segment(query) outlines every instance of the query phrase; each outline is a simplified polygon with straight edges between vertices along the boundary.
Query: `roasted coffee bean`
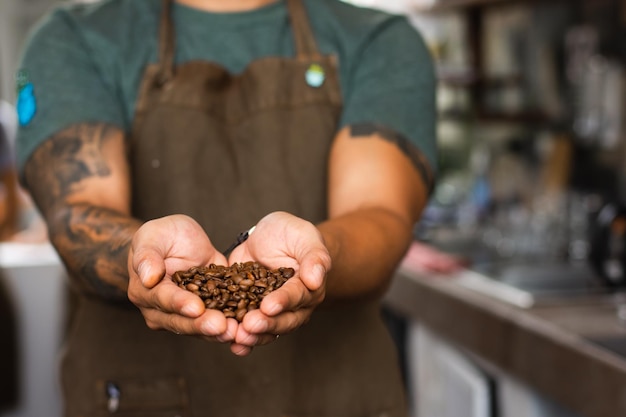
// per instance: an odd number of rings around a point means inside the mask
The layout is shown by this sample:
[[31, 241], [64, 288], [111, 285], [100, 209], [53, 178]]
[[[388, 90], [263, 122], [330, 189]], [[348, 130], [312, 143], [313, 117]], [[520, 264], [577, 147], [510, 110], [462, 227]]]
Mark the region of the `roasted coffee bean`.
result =
[[236, 309], [235, 316], [236, 320], [239, 322], [241, 322], [248, 311], [245, 307], [237, 310]]
[[172, 276], [172, 280], [181, 288], [189, 291], [197, 295], [204, 301], [206, 308], [221, 310], [228, 317], [233, 317], [240, 323], [247, 312], [258, 308], [263, 298], [273, 291], [281, 287], [287, 280], [296, 274], [293, 268], [283, 267], [275, 269], [269, 269], [256, 262], [251, 262], [237, 263], [229, 267], [212, 264], [208, 266], [197, 266], [190, 268], [186, 271], [176, 271]]

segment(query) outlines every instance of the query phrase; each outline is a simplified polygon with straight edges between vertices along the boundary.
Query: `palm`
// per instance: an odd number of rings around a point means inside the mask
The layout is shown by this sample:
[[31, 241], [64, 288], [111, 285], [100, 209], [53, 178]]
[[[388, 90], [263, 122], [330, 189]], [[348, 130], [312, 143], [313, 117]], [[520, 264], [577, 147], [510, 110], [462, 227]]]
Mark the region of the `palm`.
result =
[[225, 257], [218, 251], [214, 247], [200, 225], [188, 218], [184, 218], [184, 221], [179, 222], [175, 225], [174, 230], [171, 230], [173, 239], [170, 247], [166, 254], [165, 262], [166, 268], [166, 273], [170, 275], [179, 270], [185, 269], [195, 266], [204, 266], [212, 263], [220, 265], [226, 265], [227, 261]]
[[306, 239], [302, 234], [308, 223], [293, 216], [282, 213], [273, 213], [260, 221], [256, 226], [254, 231], [244, 243], [234, 250], [230, 258], [230, 263], [241, 262], [253, 260], [271, 268], [282, 267], [291, 267], [297, 270], [298, 264], [298, 245]]
[[180, 215], [172, 215], [146, 223], [140, 230], [135, 242], [143, 242], [137, 247], [152, 258], [157, 264], [159, 257], [165, 268], [166, 275], [171, 276], [174, 272], [187, 269], [193, 266], [207, 265], [211, 263], [225, 265], [227, 261], [225, 257], [214, 248], [210, 240], [200, 225], [189, 217]]

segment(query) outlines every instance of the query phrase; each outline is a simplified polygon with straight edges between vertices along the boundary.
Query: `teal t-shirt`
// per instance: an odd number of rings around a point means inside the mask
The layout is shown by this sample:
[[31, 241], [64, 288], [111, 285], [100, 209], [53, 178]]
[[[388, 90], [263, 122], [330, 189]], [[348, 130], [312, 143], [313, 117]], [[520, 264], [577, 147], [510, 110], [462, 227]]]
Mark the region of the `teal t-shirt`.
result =
[[[146, 65], [157, 60], [161, 0], [104, 0], [97, 3], [61, 6], [45, 17], [33, 30], [24, 49], [18, 75], [18, 108], [20, 123], [17, 145], [17, 159], [20, 170], [36, 147], [47, 138], [71, 124], [89, 122], [107, 122], [130, 132], [139, 85]], [[355, 6], [336, 0], [304, 0], [312, 28], [322, 54], [336, 54], [339, 62], [341, 87], [344, 104], [339, 127], [360, 123], [375, 123], [391, 129], [407, 138], [420, 149], [435, 169], [436, 153], [435, 77], [431, 58], [422, 37], [405, 17]], [[199, 59], [217, 62], [234, 73], [241, 73], [252, 60], [269, 56], [294, 56], [294, 46], [285, 0], [280, 0], [256, 10], [238, 13], [209, 13], [174, 3], [173, 16], [176, 32], [176, 63]]]

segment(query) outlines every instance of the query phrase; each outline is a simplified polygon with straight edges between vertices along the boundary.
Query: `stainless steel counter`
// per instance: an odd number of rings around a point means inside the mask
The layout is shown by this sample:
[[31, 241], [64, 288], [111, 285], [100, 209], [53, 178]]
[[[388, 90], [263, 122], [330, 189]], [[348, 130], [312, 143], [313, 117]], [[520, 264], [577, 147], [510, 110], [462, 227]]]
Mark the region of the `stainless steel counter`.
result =
[[[427, 273], [405, 262], [398, 270], [394, 281], [387, 295], [386, 303], [399, 313], [422, 323], [445, 339], [521, 381], [547, 397], [576, 413], [588, 417], [611, 417], [626, 416], [626, 329], [617, 315], [624, 296], [603, 291], [558, 297], [556, 293], [548, 302], [537, 303], [535, 298], [526, 296], [530, 293], [487, 277], [474, 271], [462, 271], [452, 276], [443, 276]], [[490, 292], [489, 285], [499, 288]]]

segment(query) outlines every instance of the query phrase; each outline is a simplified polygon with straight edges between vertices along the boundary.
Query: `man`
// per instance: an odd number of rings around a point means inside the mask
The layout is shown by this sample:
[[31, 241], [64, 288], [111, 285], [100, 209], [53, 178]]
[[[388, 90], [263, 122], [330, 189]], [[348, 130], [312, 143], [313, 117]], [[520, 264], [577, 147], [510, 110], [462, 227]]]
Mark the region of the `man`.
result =
[[[18, 82], [22, 107], [19, 153], [24, 181], [44, 214], [52, 241], [66, 265], [80, 299], [62, 364], [67, 417], [136, 410], [150, 415], [287, 416], [318, 415], [407, 415], [393, 343], [380, 317], [379, 300], [412, 239], [412, 233], [433, 182], [434, 141], [434, 80], [431, 62], [421, 38], [404, 18], [354, 7], [334, 0], [239, 0], [131, 1], [111, 0], [92, 6], [61, 8], [38, 28], [26, 49]], [[171, 274], [197, 265], [230, 265], [250, 259], [272, 268], [293, 267], [297, 274], [239, 322], [205, 306], [199, 297], [174, 285]], [[227, 256], [223, 252], [240, 233], [254, 226], [254, 231]]]

